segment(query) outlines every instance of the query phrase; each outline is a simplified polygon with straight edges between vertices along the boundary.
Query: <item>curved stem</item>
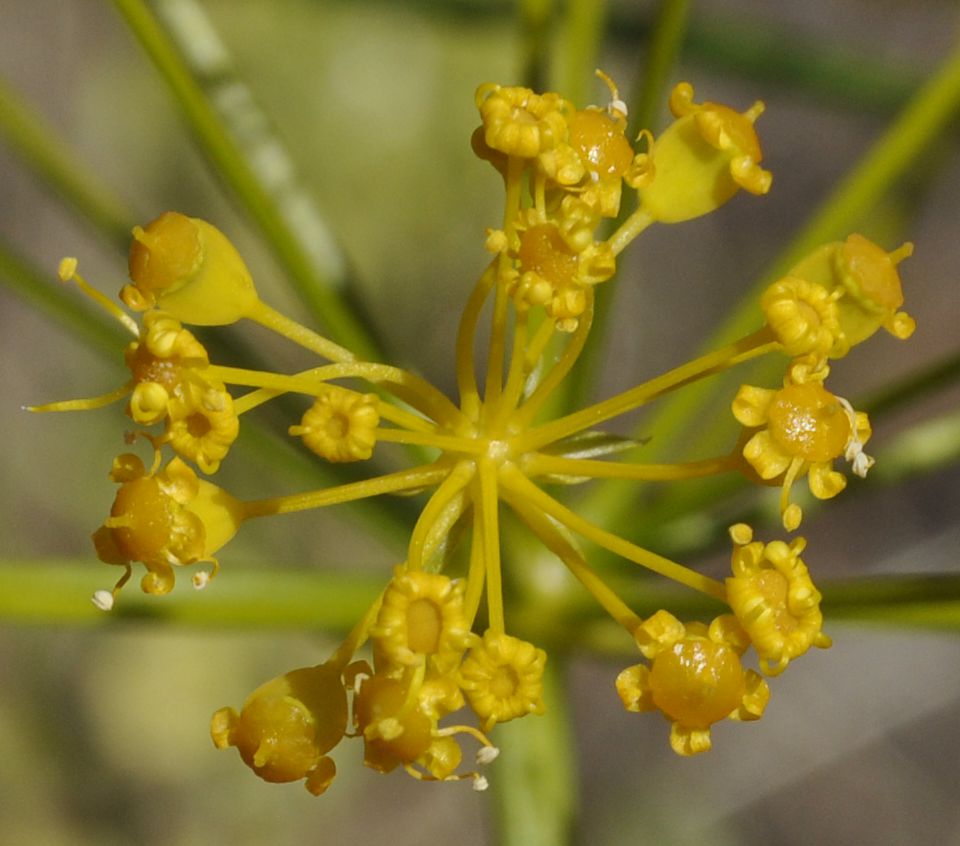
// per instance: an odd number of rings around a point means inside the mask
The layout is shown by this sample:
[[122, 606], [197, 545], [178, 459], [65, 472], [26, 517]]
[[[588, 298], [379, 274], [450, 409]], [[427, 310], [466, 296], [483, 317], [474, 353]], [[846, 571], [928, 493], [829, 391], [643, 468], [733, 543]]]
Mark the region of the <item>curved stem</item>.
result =
[[587, 408], [532, 429], [517, 437], [512, 445], [517, 452], [530, 452], [575, 433], [589, 429], [604, 421], [633, 410], [667, 392], [711, 374], [725, 370], [734, 365], [778, 348], [779, 343], [769, 340], [772, 336], [768, 328], [764, 327], [758, 331], [720, 349], [685, 364], [649, 381]]
[[473, 477], [476, 469], [476, 464], [472, 461], [461, 461], [451, 468], [448, 462], [443, 467], [445, 478], [430, 498], [419, 517], [410, 538], [408, 550], [408, 568], [413, 571], [422, 570], [426, 555], [425, 550], [432, 530], [444, 511], [457, 495], [461, 493]]
[[456, 343], [456, 367], [457, 381], [462, 413], [471, 420], [478, 419], [481, 402], [476, 379], [474, 355], [474, 347], [477, 327], [482, 308], [496, 280], [498, 259], [495, 258], [488, 266], [477, 282], [467, 301], [461, 316]]
[[724, 584], [633, 544], [591, 523], [554, 499], [525, 477], [520, 470], [512, 465], [504, 465], [500, 472], [500, 481], [503, 488], [515, 494], [580, 535], [622, 557], [661, 575], [725, 602], [727, 593]]
[[559, 359], [547, 375], [513, 417], [513, 423], [520, 428], [525, 428], [530, 425], [536, 414], [566, 377], [578, 359], [590, 333], [594, 312], [594, 293], [591, 287], [587, 292], [587, 303], [584, 313], [580, 316], [578, 326]]
[[505, 491], [503, 497], [518, 515], [551, 552], [557, 556], [612, 618], [632, 635], [642, 622], [641, 618], [628, 607], [599, 577], [587, 564], [585, 559], [570, 540], [566, 538], [546, 514], [531, 505], [522, 498]]

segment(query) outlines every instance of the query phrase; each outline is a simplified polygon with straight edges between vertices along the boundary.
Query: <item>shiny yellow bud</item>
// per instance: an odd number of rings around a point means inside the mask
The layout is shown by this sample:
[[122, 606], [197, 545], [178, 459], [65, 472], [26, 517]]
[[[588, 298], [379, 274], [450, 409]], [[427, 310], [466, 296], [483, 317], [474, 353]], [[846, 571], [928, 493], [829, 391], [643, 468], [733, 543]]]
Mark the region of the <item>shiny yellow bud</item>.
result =
[[332, 783], [336, 770], [333, 760], [324, 756], [345, 736], [347, 722], [347, 697], [339, 667], [325, 664], [314, 667], [297, 669], [267, 682], [249, 696], [239, 716], [232, 708], [223, 708], [215, 713], [211, 722], [211, 736], [218, 749], [236, 747], [245, 763], [266, 782], [280, 783], [306, 779], [306, 789], [318, 796]]
[[231, 242], [217, 229], [207, 222], [175, 212], [166, 212], [144, 227], [135, 227], [129, 257], [129, 273], [133, 284], [124, 286], [120, 295], [126, 305], [137, 312], [158, 306], [183, 322], [199, 325], [228, 325], [247, 315], [258, 299], [249, 271]]
[[882, 327], [895, 337], [902, 340], [908, 338], [915, 330], [915, 322], [907, 313], [898, 311], [904, 301], [900, 276], [896, 266], [912, 254], [913, 246], [909, 241], [890, 254], [861, 235], [852, 234], [845, 241], [828, 244], [810, 254], [790, 271], [790, 276], [798, 277], [819, 285], [836, 294], [839, 324], [849, 346], [861, 343]]
[[768, 192], [772, 179], [771, 174], [759, 167], [763, 152], [753, 125], [765, 107], [758, 101], [745, 113], [738, 113], [726, 106], [709, 102], [694, 104], [692, 86], [681, 82], [671, 94], [671, 108], [678, 119], [655, 142], [649, 155], [654, 177], [640, 192], [641, 207], [655, 220], [665, 223], [677, 223], [707, 214], [727, 202], [742, 188], [758, 196]]

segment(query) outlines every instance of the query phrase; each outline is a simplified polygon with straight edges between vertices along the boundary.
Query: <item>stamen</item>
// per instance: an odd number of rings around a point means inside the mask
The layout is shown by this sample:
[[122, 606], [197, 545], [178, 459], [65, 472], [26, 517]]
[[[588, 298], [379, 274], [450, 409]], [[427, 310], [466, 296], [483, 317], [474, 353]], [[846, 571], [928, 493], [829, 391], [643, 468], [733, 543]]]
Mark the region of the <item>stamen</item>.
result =
[[91, 598], [93, 604], [102, 611], [110, 611], [114, 606], [114, 594], [107, 590], [101, 589], [94, 592]]
[[58, 270], [58, 275], [61, 281], [65, 283], [73, 281], [81, 291], [126, 328], [136, 338], [140, 337], [139, 327], [135, 321], [107, 297], [89, 285], [77, 271], [78, 261], [75, 257], [66, 257], [61, 260]]

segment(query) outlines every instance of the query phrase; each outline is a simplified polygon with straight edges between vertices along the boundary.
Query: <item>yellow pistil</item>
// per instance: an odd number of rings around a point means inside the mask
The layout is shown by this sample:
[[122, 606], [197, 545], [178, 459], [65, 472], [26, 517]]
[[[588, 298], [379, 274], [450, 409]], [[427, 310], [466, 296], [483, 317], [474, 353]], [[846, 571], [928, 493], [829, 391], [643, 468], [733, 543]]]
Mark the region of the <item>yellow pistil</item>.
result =
[[732, 406], [734, 417], [748, 429], [756, 429], [743, 446], [743, 457], [760, 478], [768, 481], [782, 478], [781, 512], [785, 528], [793, 532], [799, 525], [802, 516], [799, 506], [789, 503], [789, 491], [794, 481], [806, 475], [811, 492], [819, 499], [831, 499], [846, 487], [846, 477], [832, 468], [833, 459], [850, 454], [852, 460], [859, 460], [859, 475], [864, 475], [872, 461], [862, 454], [862, 446], [870, 436], [869, 422], [865, 414], [855, 413], [846, 401], [830, 393], [817, 380], [801, 384], [788, 384], [778, 391], [750, 386], [741, 386]]
[[233, 537], [244, 517], [242, 505], [222, 489], [198, 478], [183, 461], [175, 457], [163, 470], [159, 470], [159, 451], [153, 468], [149, 473], [138, 457], [130, 453], [117, 456], [109, 477], [120, 485], [109, 516], [92, 536], [99, 558], [106, 563], [124, 566], [125, 573], [111, 592], [98, 591], [94, 602], [107, 611], [132, 573], [131, 562], [142, 562], [148, 570], [140, 583], [145, 593], [166, 594], [173, 588], [175, 579], [172, 567], [207, 561], [213, 566], [210, 575], [194, 576], [195, 587], [203, 587], [219, 568], [213, 554]]
[[670, 744], [677, 755], [688, 756], [709, 750], [712, 745], [710, 726], [723, 719], [754, 720], [761, 717], [769, 697], [767, 685], [754, 671], [743, 668], [739, 658], [746, 647], [741, 630], [726, 617], [716, 618], [709, 627], [699, 623], [682, 624], [666, 611], [659, 611], [636, 630], [637, 645], [651, 665], [637, 664], [622, 671], [616, 681], [617, 690], [626, 709], [635, 712], [658, 710], [671, 722]]

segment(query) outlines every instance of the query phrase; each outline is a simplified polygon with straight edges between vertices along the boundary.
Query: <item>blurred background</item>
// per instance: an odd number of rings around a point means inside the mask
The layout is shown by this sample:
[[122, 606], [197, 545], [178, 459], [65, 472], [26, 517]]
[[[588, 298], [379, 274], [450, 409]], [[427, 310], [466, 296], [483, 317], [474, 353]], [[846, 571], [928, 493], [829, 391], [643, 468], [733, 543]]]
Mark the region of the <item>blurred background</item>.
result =
[[[496, 844], [490, 798], [461, 785], [420, 785], [400, 774], [381, 777], [363, 768], [358, 743], [345, 743], [336, 755], [340, 773], [329, 794], [316, 800], [299, 785], [265, 786], [230, 754], [214, 751], [207, 730], [210, 714], [284, 670], [325, 660], [336, 638], [289, 624], [257, 628], [106, 619], [86, 603], [116, 576], [94, 557], [88, 535], [103, 520], [114, 494], [106, 474], [120, 444], [120, 409], [32, 418], [21, 406], [107, 391], [125, 380], [120, 354], [113, 364], [22, 295], [0, 291], [2, 557], [7, 569], [0, 621], [0, 842], [9, 844], [390, 843]], [[469, 151], [477, 83], [519, 81], [526, 46], [514, 4], [497, 0], [203, 0], [204, 19], [189, 18], [193, 4], [161, 4], [198, 32], [212, 22], [246, 86], [296, 160], [296, 172], [275, 171], [315, 202], [315, 209], [347, 261], [340, 269], [392, 357], [453, 394], [451, 355], [460, 306], [485, 262], [483, 231], [501, 216], [500, 179]], [[935, 628], [827, 622], [836, 646], [805, 658], [774, 682], [771, 706], [759, 724], [717, 726], [712, 753], [687, 761], [673, 756], [662, 719], [625, 713], [612, 683], [625, 661], [574, 648], [567, 682], [577, 765], [577, 844], [960, 844], [960, 639]], [[702, 98], [746, 108], [758, 97], [768, 106], [758, 125], [775, 187], [763, 201], [742, 197], [704, 220], [649, 231], [626, 253], [598, 395], [620, 389], [689, 357], [878, 138], [912, 94], [960, 46], [960, 12], [949, 0], [852, 0], [775, 4], [752, 0], [701, 0], [690, 5], [688, 34], [671, 80], [690, 79]], [[306, 320], [271, 253], [200, 154], [163, 82], [112, 4], [83, 0], [5, 0], [0, 15], [0, 78], [37, 111], [133, 226], [172, 208], [213, 221], [239, 245], [264, 300]], [[917, 251], [900, 270], [917, 333], [908, 343], [879, 337], [836, 367], [830, 386], [841, 395], [866, 398], [957, 353], [960, 161], [955, 120], [868, 218], [849, 222], [891, 248], [909, 238]], [[804, 524], [814, 578], [959, 572], [960, 472], [955, 461], [859, 482]], [[75, 255], [88, 281], [112, 295], [124, 282], [125, 260], [119, 247], [49, 193], [9, 145], [0, 142], [0, 242], [51, 280], [61, 255]], [[249, 525], [221, 556], [225, 574], [252, 569], [337, 569], [385, 580], [402, 547], [347, 508]], [[626, 88], [644, 62], [659, 2], [609, 2], [598, 64]], [[64, 609], [66, 624], [27, 619], [43, 581], [17, 581], [18, 566], [43, 567], [76, 558], [76, 594]], [[957, 420], [955, 384], [877, 418], [875, 454], [926, 419]], [[250, 449], [221, 470], [224, 487], [251, 498], [302, 487]], [[692, 522], [667, 544], [719, 569], [726, 558]], [[242, 339], [269, 352], [277, 371], [291, 370], [302, 360], [287, 347], [251, 330]], [[575, 82], [586, 101], [604, 102], [608, 93], [588, 76]], [[731, 513], [760, 508], [772, 527], [770, 497], [735, 502]], [[571, 34], [558, 25], [548, 36], [560, 56]], [[489, 776], [510, 765], [508, 746]], [[563, 72], [545, 63], [550, 85]]]

